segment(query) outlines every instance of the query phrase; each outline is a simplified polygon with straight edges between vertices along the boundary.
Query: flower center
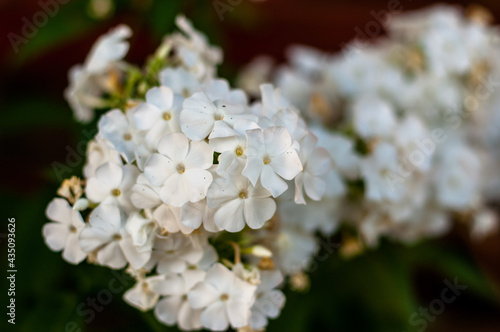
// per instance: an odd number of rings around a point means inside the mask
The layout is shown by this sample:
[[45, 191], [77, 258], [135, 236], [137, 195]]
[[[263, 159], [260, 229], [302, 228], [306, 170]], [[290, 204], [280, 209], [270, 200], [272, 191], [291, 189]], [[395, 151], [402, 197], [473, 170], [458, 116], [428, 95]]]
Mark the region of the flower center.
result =
[[269, 156], [265, 156], [263, 159], [263, 163], [266, 165], [268, 165], [271, 161], [270, 157]]
[[112, 195], [116, 197], [121, 195], [121, 191], [118, 189], [114, 189], [111, 191]]
[[239, 198], [242, 199], [246, 199], [247, 197], [247, 193], [244, 191], [243, 191], [239, 193]]
[[220, 300], [223, 301], [227, 301], [229, 299], [229, 295], [225, 294], [223, 294], [220, 296]]
[[169, 112], [164, 112], [162, 116], [165, 121], [167, 121], [171, 120], [172, 116], [173, 115]]
[[242, 156], [244, 151], [242, 150], [244, 149], [240, 146], [238, 146], [235, 151], [235, 154], [238, 156]]
[[113, 240], [116, 241], [120, 241], [122, 238], [123, 237], [119, 234], [115, 234], [114, 236], [113, 234]]
[[77, 228], [75, 226], [71, 225], [69, 228], [70, 232], [75, 233], [77, 232]]
[[190, 91], [186, 88], [185, 87], [182, 91], [182, 94], [184, 98], [186, 98], [190, 97]]
[[177, 168], [178, 173], [183, 174], [185, 171], [185, 166], [183, 164], [179, 164], [178, 163]]
[[167, 249], [166, 254], [171, 255], [175, 254], [175, 250], [168, 250]]
[[214, 114], [214, 119], [217, 121], [223, 120], [224, 119], [224, 115], [222, 114]]
[[132, 135], [130, 133], [126, 133], [123, 135], [123, 139], [126, 141], [128, 141], [132, 140]]
[[381, 177], [385, 178], [389, 176], [390, 174], [390, 173], [389, 169], [385, 168], [384, 168], [380, 170], [380, 173]]

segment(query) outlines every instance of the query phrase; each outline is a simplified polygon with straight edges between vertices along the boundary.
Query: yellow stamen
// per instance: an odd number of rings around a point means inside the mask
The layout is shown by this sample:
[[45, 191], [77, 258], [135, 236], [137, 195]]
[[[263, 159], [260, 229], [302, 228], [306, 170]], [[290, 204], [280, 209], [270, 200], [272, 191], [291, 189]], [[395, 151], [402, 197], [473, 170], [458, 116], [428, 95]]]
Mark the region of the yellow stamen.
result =
[[165, 121], [169, 121], [172, 117], [171, 113], [169, 112], [164, 112], [162, 116]]

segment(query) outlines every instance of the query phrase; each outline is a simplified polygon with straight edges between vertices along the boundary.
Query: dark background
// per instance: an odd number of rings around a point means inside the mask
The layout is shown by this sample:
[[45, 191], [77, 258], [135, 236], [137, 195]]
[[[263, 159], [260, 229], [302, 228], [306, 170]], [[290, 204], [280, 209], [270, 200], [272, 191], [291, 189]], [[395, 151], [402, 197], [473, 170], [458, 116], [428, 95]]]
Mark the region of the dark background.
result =
[[[211, 42], [223, 48], [225, 61], [219, 73], [232, 81], [237, 69], [259, 54], [268, 54], [283, 62], [286, 45], [297, 43], [311, 45], [323, 50], [334, 52], [356, 35], [355, 28], [374, 20], [371, 12], [386, 11], [389, 1], [268, 0], [264, 1], [239, 1], [219, 0], [233, 8], [219, 17], [212, 1], [147, 0], [116, 0], [113, 15], [103, 19], [92, 18], [88, 13], [89, 0], [70, 0], [15, 53], [7, 37], [10, 32], [22, 36], [23, 16], [30, 21], [42, 8], [38, 1], [0, 0], [0, 199], [2, 219], [0, 233], [1, 261], [0, 308], [7, 304], [4, 272], [6, 268], [5, 239], [7, 218], [16, 218], [17, 268], [16, 300], [17, 312], [15, 327], [6, 324], [6, 314], [1, 313], [0, 331], [64, 331], [68, 323], [73, 321], [84, 331], [164, 331], [169, 329], [156, 322], [152, 313], [142, 313], [124, 303], [118, 293], [89, 324], [77, 312], [78, 305], [88, 297], [95, 297], [114, 277], [109, 269], [83, 263], [76, 267], [64, 262], [58, 253], [51, 252], [42, 241], [41, 229], [46, 220], [44, 211], [60, 183], [53, 164], [65, 165], [65, 177], [81, 174], [87, 133], [95, 130], [95, 123], [80, 125], [73, 120], [72, 112], [63, 98], [63, 91], [67, 84], [67, 71], [73, 64], [82, 63], [97, 37], [119, 23], [129, 24], [134, 31], [128, 61], [141, 65], [160, 42], [161, 36], [172, 31], [175, 14], [182, 12], [193, 21], [195, 26], [207, 34]], [[469, 287], [433, 321], [429, 323], [426, 331], [500, 331], [499, 287], [500, 283], [500, 238], [497, 234], [479, 243], [470, 242], [466, 228], [457, 227], [444, 239], [424, 241], [411, 247], [387, 243], [352, 260], [343, 260], [335, 253], [311, 272], [312, 286], [307, 295], [287, 291], [287, 303], [280, 318], [270, 324], [269, 331], [415, 331], [409, 320], [412, 314], [439, 297], [444, 286], [443, 279], [455, 279]], [[434, 1], [400, 0], [404, 11], [427, 6]], [[500, 1], [474, 1], [490, 9], [497, 23], [500, 16]], [[472, 1], [454, 1], [467, 6]]]

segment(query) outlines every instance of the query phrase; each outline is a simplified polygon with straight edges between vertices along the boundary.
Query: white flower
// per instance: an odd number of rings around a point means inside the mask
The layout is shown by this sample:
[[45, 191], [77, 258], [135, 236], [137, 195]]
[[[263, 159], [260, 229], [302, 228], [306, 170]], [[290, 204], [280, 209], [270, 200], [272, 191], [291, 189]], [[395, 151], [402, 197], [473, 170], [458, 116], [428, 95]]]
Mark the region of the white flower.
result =
[[253, 303], [253, 298], [256, 287], [236, 277], [235, 274], [219, 263], [215, 263], [208, 271], [204, 281], [197, 283], [188, 294], [189, 302], [192, 308], [199, 309], [204, 308], [200, 318], [203, 327], [217, 331], [222, 331], [227, 329], [229, 324], [234, 328], [242, 327], [247, 325], [250, 314], [250, 308]]
[[123, 298], [127, 303], [143, 311], [148, 310], [152, 308], [157, 304], [159, 297], [160, 292], [163, 291], [164, 276], [155, 276], [147, 278], [142, 276], [138, 278], [138, 282], [134, 286], [134, 287], [128, 290], [124, 293]]
[[242, 174], [248, 178], [255, 187], [260, 177], [261, 185], [270, 191], [274, 197], [281, 195], [288, 187], [287, 183], [282, 179], [291, 180], [303, 169], [298, 155], [292, 145], [292, 139], [287, 131], [284, 127], [270, 127], [263, 130], [259, 129], [247, 130], [247, 163]]
[[175, 34], [166, 40], [167, 43], [172, 43], [178, 58], [182, 61], [183, 65], [196, 75], [199, 78], [203, 78], [212, 77], [215, 72], [215, 66], [222, 61], [222, 53], [219, 48], [209, 46], [207, 39], [204, 35], [194, 29], [190, 21], [183, 16], [180, 15], [176, 17], [176, 24], [184, 34]]
[[152, 186], [147, 179], [144, 173], [141, 173], [137, 178], [136, 184], [133, 185], [130, 199], [134, 206], [140, 209], [146, 209], [153, 208], [157, 207], [162, 204], [159, 192], [160, 188]]
[[392, 145], [388, 143], [380, 143], [375, 148], [372, 154], [361, 162], [361, 173], [365, 182], [365, 195], [368, 200], [379, 201], [388, 200], [394, 202], [403, 198], [403, 194], [404, 188], [403, 184], [404, 178], [398, 174], [398, 160], [396, 148]]
[[280, 286], [283, 281], [282, 273], [278, 270], [271, 270], [269, 271], [265, 270], [260, 272], [260, 283], [257, 287], [256, 292], [256, 300], [251, 309], [251, 315], [249, 320], [249, 324], [252, 329], [257, 330], [267, 327], [268, 322], [268, 318], [275, 318], [279, 316], [280, 312], [284, 305], [285, 301], [285, 296], [280, 290], [274, 289], [279, 286]]
[[207, 205], [216, 210], [214, 217], [215, 224], [229, 232], [239, 232], [247, 225], [253, 229], [259, 229], [273, 216], [276, 210], [276, 204], [268, 190], [264, 189], [260, 183], [257, 183], [255, 188], [248, 179], [241, 175], [237, 175], [228, 179], [222, 178], [215, 179], [208, 191]]
[[182, 97], [175, 96], [170, 88], [163, 86], [151, 88], [146, 94], [146, 102], [139, 105], [133, 112], [133, 117], [136, 127], [140, 130], [148, 130], [145, 139], [151, 146], [157, 146], [158, 141], [164, 136], [168, 134], [180, 132], [179, 115], [182, 105]]
[[183, 108], [180, 115], [180, 121], [182, 130], [190, 139], [199, 141], [204, 139], [208, 136], [209, 139], [217, 137], [226, 137], [236, 135], [232, 127], [235, 120], [240, 118], [255, 119], [251, 114], [244, 114], [245, 110], [246, 104], [234, 103], [225, 99], [211, 99], [209, 95], [209, 91], [204, 90], [203, 92], [197, 92], [185, 100], [184, 99]]
[[133, 240], [124, 227], [126, 219], [125, 215], [118, 206], [106, 204], [101, 204], [92, 212], [89, 218], [89, 226], [82, 230], [80, 234], [80, 245], [83, 251], [89, 253], [97, 250], [97, 261], [101, 264], [116, 269], [122, 268], [129, 262], [133, 268], [138, 269], [142, 267], [150, 258], [151, 252], [139, 252], [138, 248], [133, 244]]
[[[274, 247], [274, 258], [281, 271], [286, 274], [291, 274], [308, 268], [314, 254], [318, 249], [318, 245], [314, 235], [310, 232], [305, 230], [299, 226], [286, 224], [282, 228], [276, 239], [273, 243]], [[284, 220], [282, 221], [285, 223], [288, 221]]]
[[158, 227], [156, 223], [151, 220], [147, 218], [143, 218], [139, 213], [133, 213], [129, 218], [126, 224], [126, 229], [131, 236], [133, 244], [137, 247], [140, 252], [147, 252], [152, 250], [153, 244], [156, 237], [156, 231]]
[[207, 143], [194, 141], [190, 142], [184, 134], [180, 133], [174, 133], [162, 138], [158, 144], [158, 149], [159, 153], [153, 154], [146, 163], [144, 173], [149, 182], [155, 186], [162, 186], [160, 196], [163, 202], [176, 207], [180, 207], [189, 201], [196, 202], [204, 198], [213, 178], [211, 173], [207, 169], [211, 167], [213, 163], [213, 152]]
[[196, 227], [188, 227], [189, 224], [184, 225], [181, 221], [181, 209], [167, 204], [164, 205], [160, 197], [161, 188], [152, 186], [146, 178], [144, 174], [138, 176], [137, 183], [132, 187], [131, 201], [137, 208], [144, 209], [147, 216], [157, 222], [163, 233], [164, 232], [175, 233], [181, 231], [185, 234], [191, 233]]
[[396, 119], [393, 110], [390, 105], [381, 99], [374, 97], [363, 97], [365, 98], [358, 99], [353, 106], [353, 120], [356, 131], [362, 138], [369, 139], [379, 137], [389, 137], [396, 125]]
[[245, 153], [247, 144], [246, 130], [256, 129], [260, 128], [256, 123], [248, 120], [240, 119], [235, 121], [233, 128], [236, 135], [227, 137], [215, 138], [211, 139], [209, 143], [212, 148], [217, 152], [221, 153], [218, 158], [217, 174], [222, 175], [229, 175], [240, 174], [246, 163], [247, 158]]
[[180, 273], [185, 271], [190, 265], [194, 265], [200, 261], [203, 255], [203, 250], [194, 246], [192, 241], [188, 238], [181, 234], [172, 234], [165, 236], [157, 236], [154, 245], [151, 260], [147, 263], [146, 267], [150, 268], [157, 265], [157, 272], [163, 274], [171, 272]]
[[324, 149], [316, 146], [318, 141], [317, 137], [312, 133], [308, 133], [300, 142], [300, 149], [299, 154], [300, 160], [303, 166], [303, 171], [295, 177], [295, 202], [298, 204], [305, 204], [306, 202], [303, 193], [303, 188], [307, 196], [313, 200], [318, 201], [323, 197], [326, 191], [327, 183], [325, 177], [331, 168], [331, 161], [328, 152]]
[[131, 29], [125, 25], [119, 25], [111, 30], [106, 34], [100, 37], [93, 46], [85, 62], [85, 68], [88, 72], [95, 73], [103, 71], [111, 63], [122, 59], [127, 53], [129, 49], [129, 43], [125, 39], [129, 38], [132, 34]]
[[87, 158], [86, 163], [84, 167], [83, 172], [86, 178], [90, 177], [95, 176], [95, 172], [98, 167], [108, 162], [112, 162], [117, 164], [121, 164], [122, 160], [119, 153], [113, 147], [112, 143], [103, 138], [97, 138], [89, 141], [86, 154]]
[[185, 69], [181, 67], [174, 68], [168, 67], [159, 72], [159, 79], [162, 85], [171, 88], [174, 93], [183, 97], [187, 98], [200, 89], [200, 84], [198, 80], [195, 75]]
[[327, 150], [331, 158], [331, 170], [326, 177], [327, 187], [326, 192], [326, 196], [331, 197], [339, 197], [344, 195], [346, 191], [346, 186], [344, 182], [344, 177], [351, 180], [356, 178], [359, 173], [359, 158], [354, 149], [354, 142], [350, 139], [341, 135], [330, 133], [320, 127], [312, 128], [313, 133], [317, 135], [318, 139], [318, 146]]
[[177, 323], [180, 329], [188, 331], [201, 329], [202, 327], [200, 320], [202, 309], [193, 309], [190, 305], [187, 296], [188, 292], [193, 288], [193, 286], [204, 279], [206, 274], [204, 271], [188, 270], [180, 275], [176, 275], [167, 277], [162, 286], [166, 291], [164, 295], [168, 295], [159, 301], [155, 308], [155, 315], [159, 320], [167, 325], [173, 325]]
[[424, 150], [418, 144], [425, 144], [425, 141], [429, 141], [431, 136], [424, 124], [416, 115], [407, 115], [396, 129], [395, 136], [395, 143], [402, 151], [402, 152], [411, 165], [411, 169], [414, 168], [422, 172], [428, 171], [431, 167], [433, 158], [434, 150], [430, 151]]
[[67, 261], [73, 264], [77, 264], [86, 258], [87, 254], [81, 250], [78, 240], [79, 233], [86, 226], [79, 212], [72, 209], [68, 202], [61, 198], [54, 198], [47, 208], [46, 212], [47, 218], [53, 221], [44, 225], [43, 230], [43, 235], [48, 246], [54, 251], [59, 251], [63, 250], [63, 258]]
[[144, 144], [144, 133], [138, 130], [135, 126], [131, 117], [134, 112], [130, 111], [125, 114], [120, 109], [114, 109], [102, 116], [99, 122], [99, 133], [98, 137], [102, 137], [111, 142], [116, 150], [119, 151], [123, 158], [129, 163], [131, 163], [136, 160], [139, 147]]
[[277, 112], [290, 106], [290, 104], [288, 100], [282, 96], [280, 89], [278, 88], [275, 89], [272, 84], [263, 84], [260, 86], [261, 96], [261, 105], [258, 105], [257, 109], [259, 110], [259, 116], [263, 116], [271, 119]]
[[431, 29], [423, 35], [421, 41], [423, 50], [427, 58], [429, 69], [437, 76], [443, 76], [449, 73], [462, 74], [468, 70], [471, 64], [468, 55], [466, 46], [464, 42], [463, 33], [462, 29], [455, 27], [446, 27], [440, 26]]
[[453, 142], [448, 145], [443, 147], [443, 153], [439, 167], [436, 172], [436, 177], [435, 188], [438, 202], [444, 207], [452, 209], [464, 209], [474, 206], [479, 195], [479, 188], [481, 176], [481, 163], [476, 153], [470, 148], [458, 142]]
[[215, 223], [214, 218], [215, 210], [208, 207], [206, 199], [199, 201], [194, 203], [188, 202], [182, 207], [180, 217], [180, 222], [187, 227], [191, 229], [197, 229], [203, 224], [204, 229], [209, 232], [215, 233], [221, 230]]
[[491, 210], [485, 208], [478, 212], [474, 215], [472, 227], [471, 232], [471, 237], [475, 240], [481, 240], [489, 235], [494, 233], [498, 230], [499, 224], [497, 213]]
[[130, 200], [130, 196], [132, 187], [134, 185], [139, 174], [139, 170], [134, 165], [127, 165], [123, 166], [112, 162], [109, 162], [96, 169], [95, 176], [87, 179], [86, 193], [89, 200], [96, 203], [115, 204], [119, 205], [128, 211], [134, 210], [135, 209]]
[[92, 48], [86, 60], [84, 65], [78, 65], [71, 68], [69, 74], [69, 85], [65, 92], [65, 97], [70, 104], [78, 121], [84, 122], [88, 122], [94, 118], [94, 108], [106, 106], [101, 99], [101, 95], [109, 89], [108, 75], [107, 71], [112, 68], [116, 70], [117, 62], [125, 56], [129, 48], [129, 43], [124, 40], [131, 36], [131, 30], [128, 26], [120, 25], [99, 38]]

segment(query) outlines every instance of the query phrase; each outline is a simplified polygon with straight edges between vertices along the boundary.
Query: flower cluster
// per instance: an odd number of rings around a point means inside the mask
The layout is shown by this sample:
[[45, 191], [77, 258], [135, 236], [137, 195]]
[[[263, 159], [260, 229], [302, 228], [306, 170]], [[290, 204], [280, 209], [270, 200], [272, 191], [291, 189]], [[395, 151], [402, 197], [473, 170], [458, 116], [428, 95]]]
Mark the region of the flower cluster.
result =
[[296, 46], [289, 49], [289, 63], [272, 71], [272, 61], [265, 57], [258, 58], [243, 71], [239, 80], [241, 87], [251, 93], [262, 80], [272, 79], [286, 97], [303, 111], [322, 147], [330, 153], [331, 169], [327, 176], [327, 196], [323, 201], [340, 207], [329, 215], [357, 233], [363, 244], [374, 246], [382, 235], [408, 243], [424, 237], [440, 235], [450, 228], [452, 219], [462, 221], [471, 227], [473, 237], [480, 237], [492, 231], [497, 223], [495, 215], [485, 204], [500, 199], [499, 147], [500, 101], [499, 79], [500, 75], [500, 36], [497, 29], [488, 24], [486, 10], [476, 7], [465, 16], [458, 7], [440, 6], [408, 14], [392, 15], [388, 25], [389, 36], [370, 42], [353, 41], [338, 55], [331, 55], [305, 46]]
[[58, 193], [63, 198], [55, 198], [47, 207], [47, 217], [52, 221], [43, 227], [46, 244], [54, 251], [63, 251], [63, 259], [76, 265], [84, 260], [114, 269], [125, 268], [138, 282], [123, 295], [126, 302], [143, 311], [153, 309], [158, 320], [168, 325], [177, 324], [182, 330], [244, 328], [258, 330], [266, 327], [268, 319], [278, 316], [286, 298], [279, 289], [285, 276], [300, 272], [318, 249], [313, 235], [318, 230], [331, 235], [337, 223], [327, 215], [315, 217], [313, 211], [327, 192], [327, 175], [331, 170], [331, 156], [301, 117], [299, 111], [270, 84], [261, 84], [259, 100], [251, 104], [243, 90], [232, 89], [226, 81], [216, 77], [216, 66], [221, 60], [220, 50], [208, 45], [206, 38], [194, 29], [184, 17], [177, 17], [177, 24], [181, 31], [167, 37], [142, 70], [122, 60], [129, 47], [130, 29], [122, 25], [98, 39], [84, 65], [72, 69], [67, 96], [78, 120], [91, 121], [96, 110], [104, 110], [98, 122], [99, 134], [89, 143], [83, 181], [75, 177], [65, 181]]

